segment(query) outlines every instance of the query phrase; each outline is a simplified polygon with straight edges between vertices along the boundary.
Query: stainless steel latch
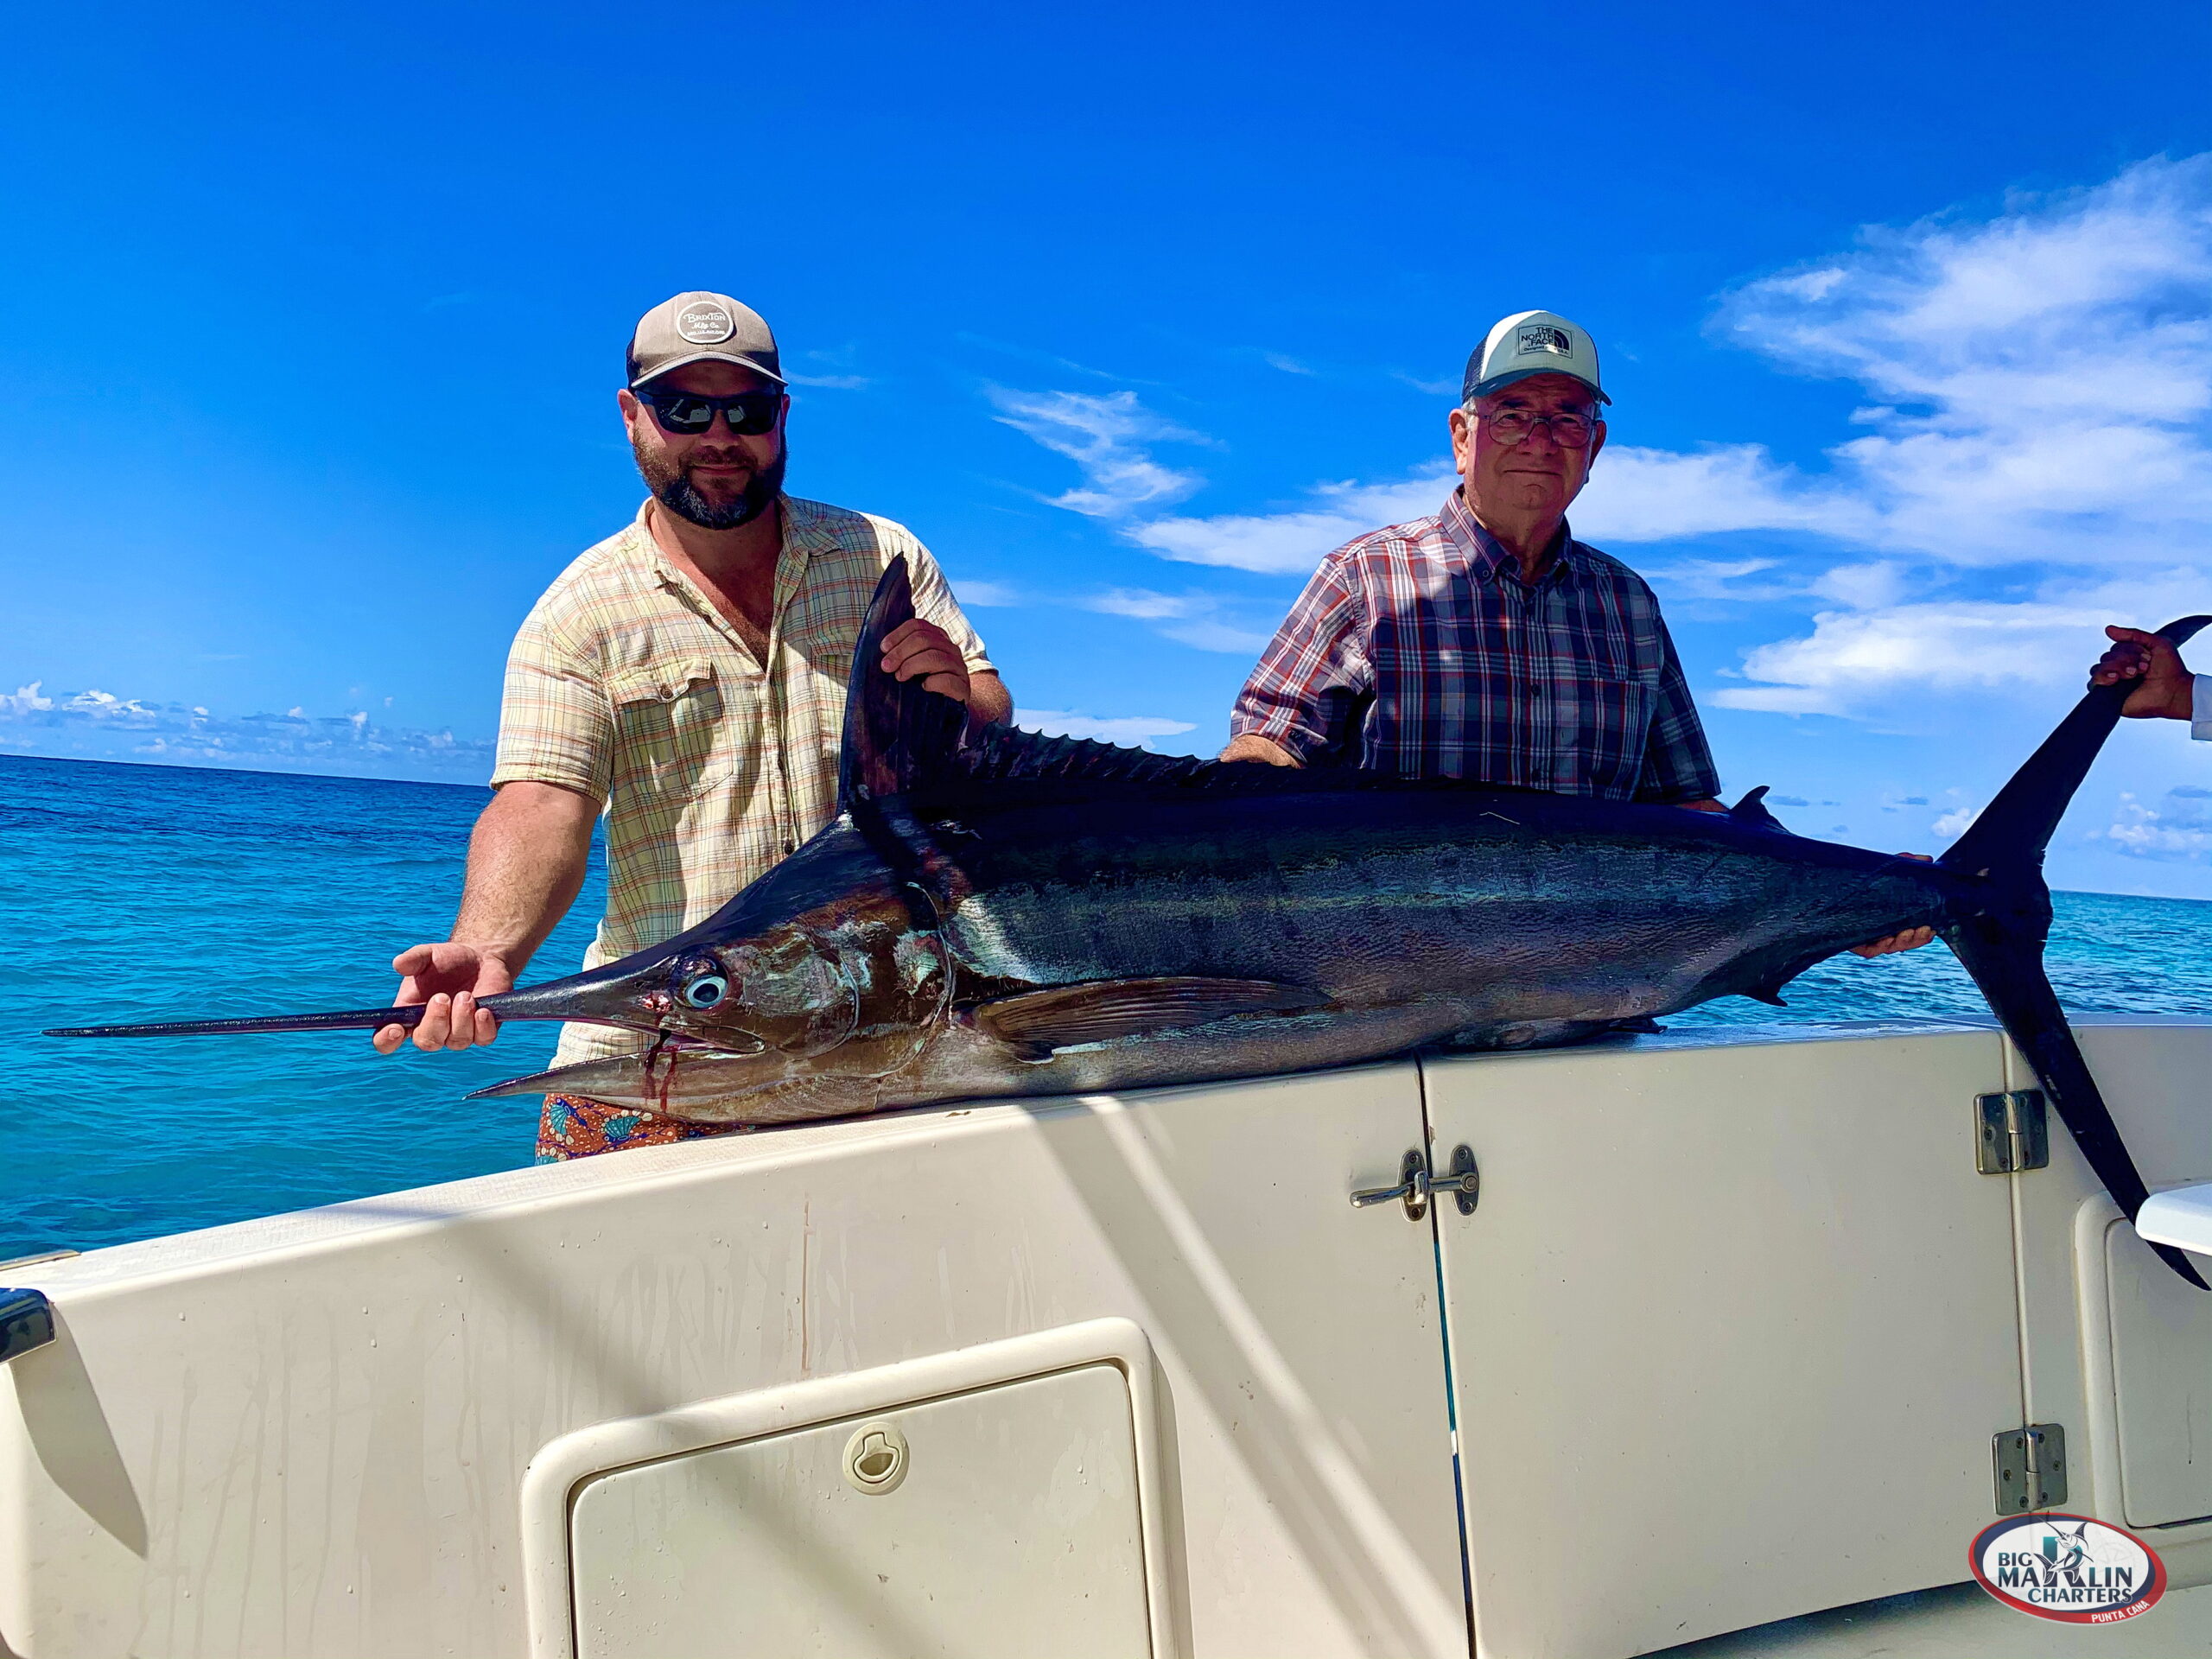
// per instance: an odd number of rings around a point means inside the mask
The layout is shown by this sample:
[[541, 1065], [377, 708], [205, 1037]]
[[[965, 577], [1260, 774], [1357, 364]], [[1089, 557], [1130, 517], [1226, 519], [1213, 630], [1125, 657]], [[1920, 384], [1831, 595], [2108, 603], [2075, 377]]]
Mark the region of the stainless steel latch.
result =
[[1454, 1148], [1450, 1173], [1441, 1179], [1432, 1176], [1424, 1154], [1419, 1148], [1408, 1150], [1402, 1160], [1400, 1182], [1395, 1187], [1354, 1191], [1350, 1200], [1355, 1208], [1364, 1208], [1395, 1200], [1401, 1201], [1408, 1219], [1417, 1221], [1425, 1217], [1432, 1194], [1452, 1194], [1462, 1216], [1473, 1214], [1479, 1198], [1479, 1173], [1471, 1148], [1464, 1144]]

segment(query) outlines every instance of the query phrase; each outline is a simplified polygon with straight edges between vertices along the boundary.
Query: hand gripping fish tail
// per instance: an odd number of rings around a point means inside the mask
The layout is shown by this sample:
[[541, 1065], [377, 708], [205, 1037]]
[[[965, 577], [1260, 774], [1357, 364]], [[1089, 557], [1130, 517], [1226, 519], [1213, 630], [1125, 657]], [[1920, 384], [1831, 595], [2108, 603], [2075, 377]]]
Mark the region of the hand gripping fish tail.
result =
[[[568, 1093], [700, 1122], [763, 1125], [957, 1100], [1099, 1092], [1321, 1069], [1437, 1048], [1509, 1048], [1607, 1037], [1726, 995], [1775, 1001], [1793, 977], [1840, 951], [1909, 928], [1938, 929], [2031, 1065], [2098, 1178], [2132, 1218], [2147, 1192], [2042, 968], [2051, 912], [2043, 850], [2119, 714], [2126, 687], [2093, 688], [1949, 852], [1932, 865], [1787, 833], [1755, 791], [1726, 814], [1359, 772], [1217, 763], [982, 724], [961, 704], [881, 671], [881, 641], [915, 613], [905, 560], [893, 559], [874, 595], [852, 658], [836, 815], [792, 855], [685, 933], [596, 969], [482, 999], [498, 1019], [592, 1021], [635, 1033], [636, 1052], [512, 1080], [482, 1094]], [[73, 1028], [67, 1036], [175, 1036], [407, 1025], [418, 1009]], [[2186, 1255], [2160, 1248], [2174, 1272], [2205, 1288]], [[2212, 620], [2193, 616], [2160, 631], [2178, 643]]]

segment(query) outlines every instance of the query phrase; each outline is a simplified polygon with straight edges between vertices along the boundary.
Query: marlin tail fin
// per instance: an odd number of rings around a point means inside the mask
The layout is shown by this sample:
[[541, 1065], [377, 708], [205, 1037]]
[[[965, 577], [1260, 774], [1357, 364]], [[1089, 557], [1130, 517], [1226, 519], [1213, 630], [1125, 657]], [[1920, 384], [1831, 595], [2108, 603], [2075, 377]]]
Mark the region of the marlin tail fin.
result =
[[[2094, 1173], [2132, 1221], [2148, 1195], [2145, 1185], [2090, 1073], [2043, 967], [2043, 955], [2051, 917], [2050, 893], [2042, 872], [2044, 850], [2067, 806], [2114, 726], [2131, 688], [2118, 684], [2093, 687], [2001, 790], [1960, 840], [1939, 861], [1957, 874], [1986, 880], [1989, 885], [1986, 906], [1943, 928], [1943, 937], [1980, 989], [2007, 1034], [2029, 1061]], [[2199, 1288], [2211, 1289], [2184, 1253], [2168, 1245], [2152, 1246], [2175, 1272]], [[2212, 621], [2201, 614], [2172, 622], [2158, 632], [2178, 645]]]

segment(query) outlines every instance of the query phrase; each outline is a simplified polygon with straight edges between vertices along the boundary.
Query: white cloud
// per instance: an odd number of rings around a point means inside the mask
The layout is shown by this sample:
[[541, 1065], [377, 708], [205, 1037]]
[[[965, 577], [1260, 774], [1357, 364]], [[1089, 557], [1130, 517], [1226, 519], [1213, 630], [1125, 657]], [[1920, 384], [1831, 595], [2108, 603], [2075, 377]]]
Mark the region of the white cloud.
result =
[[1838, 566], [1831, 569], [1812, 584], [1815, 594], [1854, 609], [1878, 608], [1900, 604], [1908, 592], [1906, 574], [1903, 567], [1888, 561]]
[[1217, 618], [1206, 617], [1162, 626], [1158, 631], [1166, 638], [1199, 650], [1255, 658], [1269, 644], [1272, 630], [1242, 627]]
[[1131, 391], [1092, 394], [1065, 391], [1027, 392], [993, 386], [988, 395], [1000, 412], [997, 418], [1052, 451], [1077, 461], [1086, 484], [1049, 499], [1052, 505], [1094, 518], [1119, 518], [1147, 504], [1173, 502], [1187, 497], [1205, 481], [1198, 474], [1170, 467], [1154, 461], [1145, 445], [1154, 442], [1205, 442], [1203, 435], [1183, 429], [1144, 408]]
[[1154, 622], [1160, 635], [1195, 648], [1232, 654], [1255, 655], [1268, 643], [1270, 631], [1243, 626], [1224, 617], [1224, 603], [1219, 597], [1201, 593], [1172, 595], [1143, 589], [1113, 589], [1081, 601], [1085, 609]]
[[1685, 559], [1671, 564], [1645, 565], [1641, 572], [1667, 594], [1697, 600], [1741, 600], [1774, 597], [1793, 591], [1787, 583], [1771, 579], [1750, 581], [1776, 569], [1776, 560], [1747, 557], [1740, 560]]
[[1459, 400], [1462, 389], [1461, 383], [1455, 380], [1439, 380], [1417, 377], [1402, 371], [1389, 371], [1390, 377], [1427, 395]]
[[1746, 530], [1805, 531], [1845, 537], [1860, 531], [1872, 522], [1864, 505], [1777, 464], [1760, 444], [1719, 446], [1688, 454], [1610, 444], [1592, 465], [1590, 480], [1571, 513], [1576, 535], [1598, 543], [1646, 543]]
[[1179, 735], [1195, 729], [1193, 723], [1154, 716], [1095, 717], [1071, 711], [1016, 709], [1014, 717], [1014, 725], [1046, 734], [1091, 739], [1127, 747], [1150, 747], [1152, 738]]
[[1961, 804], [1940, 815], [1931, 825], [1932, 832], [1937, 838], [1948, 841], [1957, 839], [1973, 822], [1980, 809], [1971, 804]]
[[1449, 493], [1453, 477], [1447, 465], [1436, 464], [1401, 482], [1372, 486], [1345, 482], [1317, 486], [1313, 505], [1278, 513], [1157, 519], [1128, 530], [1128, 538], [1169, 559], [1278, 575], [1307, 575], [1326, 553], [1357, 536], [1382, 526], [1436, 512]]
[[1299, 376], [1310, 377], [1316, 373], [1313, 369], [1287, 354], [1274, 352], [1262, 353], [1262, 359], [1268, 365], [1283, 372]]
[[1858, 417], [1872, 430], [1832, 450], [1836, 480], [1868, 521], [1821, 528], [1872, 546], [1911, 550], [1967, 566], [2043, 557], [2061, 537], [2076, 561], [2091, 553], [2114, 561], [2171, 560], [2177, 537], [2196, 548], [2212, 539], [2212, 457], [2204, 417], [2212, 410], [2212, 156], [2142, 162], [2096, 188], [2019, 200], [1986, 220], [1948, 215], [1901, 228], [1870, 228], [1852, 253], [1744, 286], [1723, 307], [1717, 325], [1736, 340], [1805, 372], [1856, 380], [1882, 400]]
[[493, 746], [486, 741], [458, 739], [450, 732], [376, 726], [362, 709], [335, 716], [308, 716], [299, 706], [283, 715], [213, 715], [203, 706], [148, 702], [95, 689], [68, 696], [46, 694], [35, 680], [11, 696], [0, 695], [0, 750], [58, 757], [153, 761], [189, 765], [444, 779], [480, 783], [490, 773]]
[[794, 371], [786, 377], [790, 384], [811, 388], [848, 390], [865, 389], [873, 383], [868, 377], [855, 374], [809, 375]]
[[947, 577], [957, 601], [964, 607], [990, 608], [1020, 607], [1024, 601], [1019, 592], [1009, 585], [984, 580]]
[[1085, 609], [1141, 620], [1158, 620], [1185, 617], [1192, 613], [1194, 601], [1192, 596], [1171, 595], [1142, 589], [1113, 589], [1084, 601]]
[[2200, 861], [2212, 850], [2212, 826], [2199, 809], [2188, 803], [2163, 810], [2145, 806], [2132, 793], [2123, 792], [2119, 798], [2113, 823], [2105, 830], [2091, 832], [2092, 838], [2105, 838], [2124, 855], [2158, 861]]
[[[1853, 715], [1871, 712], [1917, 690], [2079, 686], [2107, 643], [2101, 628], [2108, 622], [2156, 626], [2202, 603], [2212, 582], [2198, 571], [2184, 569], [2085, 586], [2057, 582], [2031, 600], [2014, 601], [1938, 599], [1816, 613], [1810, 635], [1765, 644], [1745, 653], [1743, 677], [1764, 683], [1714, 691], [1710, 700], [1726, 707], [1776, 713]], [[1859, 585], [1862, 593], [1877, 593], [1879, 579], [1868, 577]]]
[[[1758, 646], [1745, 656], [1745, 677], [1767, 684], [1719, 690], [1711, 699], [1724, 707], [1784, 713], [1843, 713], [1904, 680], [1936, 688], [1989, 687], [2012, 681], [2046, 682], [2068, 655], [2063, 647], [2081, 634], [2081, 617], [2059, 606], [1953, 601], [1910, 604], [1870, 612], [1823, 612], [1815, 616], [1812, 635]], [[2086, 661], [2070, 664], [2085, 673]]]

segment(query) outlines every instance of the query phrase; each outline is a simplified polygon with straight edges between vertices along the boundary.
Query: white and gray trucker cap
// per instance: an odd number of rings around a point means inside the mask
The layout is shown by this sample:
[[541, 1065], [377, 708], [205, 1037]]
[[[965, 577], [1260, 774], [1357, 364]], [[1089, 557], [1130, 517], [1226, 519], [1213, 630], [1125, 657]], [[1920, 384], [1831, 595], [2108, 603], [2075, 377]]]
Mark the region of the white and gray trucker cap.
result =
[[1542, 373], [1564, 373], [1586, 384], [1602, 404], [1611, 402], [1601, 386], [1596, 347], [1586, 331], [1555, 313], [1533, 309], [1503, 318], [1490, 330], [1484, 344], [1469, 359], [1463, 385], [1463, 403], [1492, 393], [1514, 382]]
[[632, 390], [654, 378], [693, 363], [713, 360], [724, 361], [760, 372], [784, 385], [775, 340], [766, 322], [756, 312], [728, 296], [708, 291], [690, 291], [675, 296], [648, 311], [636, 326], [627, 354], [628, 385]]

